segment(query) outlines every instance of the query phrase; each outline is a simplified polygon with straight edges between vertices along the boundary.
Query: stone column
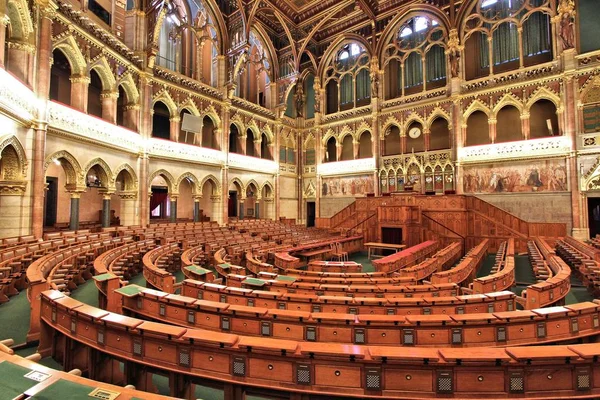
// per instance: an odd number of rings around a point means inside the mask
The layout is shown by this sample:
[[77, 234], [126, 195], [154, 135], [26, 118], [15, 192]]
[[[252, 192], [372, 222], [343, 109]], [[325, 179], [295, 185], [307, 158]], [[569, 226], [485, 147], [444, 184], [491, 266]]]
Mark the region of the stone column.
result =
[[429, 129], [424, 127], [423, 130], [424, 139], [424, 143], [425, 151], [430, 151], [430, 146], [431, 148], [430, 141], [430, 137], [431, 133]]
[[264, 218], [270, 219], [274, 219], [273, 216], [273, 206], [275, 203], [275, 198], [264, 198], [263, 200], [265, 208], [264, 213], [265, 213]]
[[[46, 143], [47, 123], [46, 107], [41, 107], [36, 120], [34, 122], [34, 134], [32, 170], [33, 174], [32, 201], [33, 205], [32, 210], [32, 233], [37, 239], [43, 236], [44, 203], [45, 193], [45, 172], [44, 168]], [[52, 51], [52, 20], [56, 10], [50, 6], [44, 7], [37, 5], [40, 10], [39, 34], [37, 46], [37, 80], [34, 86], [36, 95], [41, 99], [48, 99], [50, 86], [50, 78]]]
[[[0, 13], [0, 49], [4, 49], [6, 45], [6, 28], [10, 20], [6, 14], [5, 15], [7, 2], [3, 2], [1, 6]], [[5, 56], [4, 51], [0, 51], [0, 67], [4, 68], [5, 64]]]
[[254, 143], [254, 153], [255, 157], [260, 158], [262, 158], [263, 154], [262, 156], [261, 149], [262, 139], [255, 139], [253, 143]]
[[[221, 168], [221, 192], [222, 206], [221, 210], [219, 214], [223, 223], [227, 223], [229, 218], [229, 209], [228, 205], [229, 195], [228, 170], [228, 166], [226, 165]], [[217, 219], [217, 216], [212, 217]]]
[[[269, 214], [268, 218], [275, 219], [273, 220], [278, 220], [281, 216], [281, 202], [280, 195], [281, 197], [280, 187], [280, 173], [278, 172], [279, 173], [275, 174], [274, 180], [275, 192], [273, 195], [275, 199], [275, 215]], [[300, 201], [300, 191], [298, 194], [298, 201]], [[264, 199], [265, 201], [268, 199]]]
[[137, 200], [138, 196], [137, 192], [133, 191], [129, 192], [122, 192], [118, 194], [121, 199], [120, 220], [122, 226], [130, 226], [139, 224], [139, 219], [136, 213]]
[[224, 222], [222, 218], [222, 214], [220, 214], [219, 210], [221, 210], [221, 196], [219, 195], [213, 195], [212, 197], [211, 195], [212, 207], [212, 213], [213, 217], [219, 225], [223, 225]]
[[151, 192], [150, 183], [148, 182], [149, 174], [148, 170], [149, 168], [149, 158], [147, 153], [143, 153], [138, 157], [139, 183], [139, 216], [138, 216], [140, 225], [144, 227], [149, 224], [150, 214], [150, 198]]
[[239, 219], [243, 219], [244, 218], [245, 198], [242, 194], [239, 199], [240, 204], [239, 205], [239, 210], [238, 217]]
[[406, 154], [407, 152], [407, 140], [406, 135], [405, 133], [401, 131], [400, 134], [400, 140], [401, 154]]
[[176, 194], [171, 194], [169, 195], [170, 199], [170, 222], [174, 224], [177, 220], [177, 201], [178, 195]]
[[200, 201], [202, 198], [202, 196], [200, 195], [194, 195], [193, 198], [194, 202], [193, 219], [194, 222], [200, 222]]
[[530, 138], [530, 115], [529, 113], [524, 111], [520, 118], [521, 118], [522, 139], [527, 140]]
[[103, 119], [113, 124], [116, 124], [117, 110], [117, 100], [119, 95], [118, 91], [114, 92], [110, 91], [103, 91], [100, 97], [102, 104], [102, 119]]
[[111, 193], [106, 193], [104, 194], [103, 195], [102, 216], [102, 227], [110, 227], [111, 217], [110, 219], [111, 209]]
[[70, 216], [69, 229], [74, 231], [79, 229], [79, 207], [81, 192], [78, 191], [74, 192], [70, 192], [71, 197], [70, 208]]
[[170, 140], [176, 142], [180, 141], [179, 140], [180, 128], [180, 118], [179, 116], [175, 116], [170, 118]]
[[352, 141], [353, 147], [353, 159], [355, 159], [355, 160], [359, 158], [360, 144], [361, 143], [357, 140], [353, 139], [353, 143]]
[[[343, 147], [342, 144], [336, 142], [336, 160], [334, 161], [339, 161], [341, 160]], [[334, 160], [330, 160], [328, 161], [332, 161]]]
[[71, 107], [82, 112], [87, 113], [88, 95], [88, 89], [90, 81], [89, 76], [83, 75], [74, 75], [70, 77], [71, 87]]
[[247, 144], [247, 134], [245, 131], [242, 136], [239, 136], [238, 141], [238, 142], [240, 145], [240, 154], [247, 155], [246, 142]]
[[124, 127], [133, 131], [139, 132], [139, 128], [140, 106], [136, 104], [132, 104], [124, 107], [123, 122]]
[[488, 120], [489, 132], [489, 136], [491, 143], [496, 143], [497, 131], [496, 132], [497, 121], [495, 118], [491, 117]]
[[27, 182], [21, 182], [5, 181], [0, 183], [0, 238], [21, 236], [27, 233], [27, 227], [23, 223], [23, 213], [24, 209], [23, 204], [24, 196]]

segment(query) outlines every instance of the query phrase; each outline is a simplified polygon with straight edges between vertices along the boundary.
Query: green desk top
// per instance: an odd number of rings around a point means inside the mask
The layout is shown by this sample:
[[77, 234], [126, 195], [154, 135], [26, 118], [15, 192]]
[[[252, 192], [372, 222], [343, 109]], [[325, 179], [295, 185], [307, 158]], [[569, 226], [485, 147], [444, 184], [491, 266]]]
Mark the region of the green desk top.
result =
[[295, 282], [296, 280], [296, 278], [288, 276], [282, 275], [278, 275], [276, 278], [276, 280], [280, 281], [284, 281]]
[[255, 286], [261, 287], [265, 285], [266, 284], [264, 280], [253, 278], [248, 278], [243, 281], [242, 280], [242, 284], [250, 285]]
[[31, 370], [27, 368], [5, 361], [0, 364], [0, 388], [1, 386], [0, 398], [5, 399], [12, 399], [21, 395], [27, 390], [40, 383], [39, 382], [25, 377], [24, 375], [30, 372]]
[[104, 274], [98, 275], [93, 277], [93, 279], [99, 282], [102, 282], [110, 279], [116, 277], [116, 275], [114, 275], [111, 273], [106, 273]]
[[219, 268], [220, 267], [223, 269], [229, 269], [231, 266], [231, 264], [227, 263], [221, 263], [223, 264], [219, 264]]
[[89, 399], [89, 394], [96, 388], [60, 379], [54, 383], [30, 398], [30, 399], [49, 400], [54, 400], [58, 399], [65, 400], [76, 400]]
[[127, 297], [132, 297], [137, 295], [143, 291], [144, 289], [143, 287], [133, 284], [132, 285], [128, 285], [121, 288], [115, 290], [115, 292], [117, 292]]
[[204, 275], [210, 272], [212, 272], [211, 271], [199, 266], [195, 265], [190, 265], [183, 268], [186, 270], [194, 273], [197, 275]]

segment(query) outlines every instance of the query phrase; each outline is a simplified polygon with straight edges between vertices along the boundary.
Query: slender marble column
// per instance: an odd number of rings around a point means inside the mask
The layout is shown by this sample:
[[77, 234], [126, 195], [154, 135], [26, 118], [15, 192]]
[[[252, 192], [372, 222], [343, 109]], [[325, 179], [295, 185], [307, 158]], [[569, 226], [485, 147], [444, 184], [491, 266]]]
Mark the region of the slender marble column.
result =
[[80, 199], [81, 193], [77, 192], [71, 192], [70, 214], [70, 218], [69, 229], [74, 231], [79, 229], [79, 209]]
[[173, 196], [171, 196], [170, 199], [170, 222], [174, 223], [175, 222], [177, 221], [177, 197]]
[[102, 217], [102, 227], [110, 227], [111, 217], [110, 219], [111, 209], [111, 194], [106, 194], [103, 196]]

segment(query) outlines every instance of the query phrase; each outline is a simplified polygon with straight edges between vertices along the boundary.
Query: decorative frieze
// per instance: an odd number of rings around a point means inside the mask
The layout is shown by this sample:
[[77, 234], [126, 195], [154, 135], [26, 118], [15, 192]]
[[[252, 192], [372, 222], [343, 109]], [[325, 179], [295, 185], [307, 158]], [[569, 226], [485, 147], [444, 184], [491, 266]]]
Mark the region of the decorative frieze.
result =
[[3, 69], [0, 69], [0, 107], [4, 110], [6, 110], [22, 120], [30, 121], [36, 117], [37, 112], [40, 101], [29, 88]]
[[342, 161], [325, 163], [318, 165], [317, 170], [318, 174], [323, 176], [334, 175], [342, 175], [355, 174], [369, 172], [374, 172], [376, 168], [374, 158], [365, 158], [361, 159]]
[[571, 150], [571, 143], [569, 138], [564, 136], [558, 136], [531, 140], [465, 147], [459, 149], [458, 155], [458, 159], [461, 163], [482, 162], [486, 162], [502, 160], [533, 158], [561, 156], [568, 154]]
[[229, 153], [228, 157], [229, 167], [234, 168], [262, 173], [275, 174], [279, 169], [278, 165], [275, 161], [242, 155], [234, 153]]

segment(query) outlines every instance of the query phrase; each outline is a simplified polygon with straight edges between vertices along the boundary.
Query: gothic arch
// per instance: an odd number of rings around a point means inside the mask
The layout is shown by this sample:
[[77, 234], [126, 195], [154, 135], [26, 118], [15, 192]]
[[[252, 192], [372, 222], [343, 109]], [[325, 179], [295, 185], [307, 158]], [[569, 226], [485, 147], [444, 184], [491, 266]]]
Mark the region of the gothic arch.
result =
[[94, 61], [89, 68], [90, 72], [94, 69], [98, 74], [102, 83], [103, 89], [105, 91], [112, 91], [116, 89], [116, 82], [115, 78], [105, 57], [103, 56]]
[[184, 179], [188, 179], [188, 180], [192, 186], [192, 192], [194, 195], [199, 194], [201, 194], [202, 186], [199, 185], [199, 181], [197, 177], [193, 174], [189, 172], [186, 172], [179, 176], [177, 180], [174, 190], [174, 192], [179, 192], [179, 188], [181, 183]]
[[151, 174], [149, 177], [148, 182], [149, 187], [151, 187], [152, 181], [158, 176], [162, 176], [165, 180], [167, 182], [168, 190], [169, 194], [174, 192], [175, 184], [175, 180], [173, 176], [167, 171], [163, 169], [159, 169]]
[[265, 181], [263, 185], [259, 188], [259, 192], [260, 192], [262, 196], [262, 193], [265, 187], [267, 187], [269, 188], [271, 192], [271, 197], [269, 198], [274, 198], [275, 196], [275, 191], [273, 186], [269, 181]]
[[97, 157], [89, 161], [83, 169], [82, 169], [80, 178], [83, 185], [85, 186], [86, 182], [85, 181], [86, 174], [90, 171], [89, 170], [95, 166], [99, 167], [105, 175], [108, 181], [107, 184], [107, 189], [114, 189], [115, 181], [115, 177], [112, 172], [108, 164], [101, 158]]
[[192, 115], [196, 116], [200, 116], [200, 113], [194, 101], [189, 97], [184, 101], [184, 102], [180, 104], [177, 110], [177, 115], [178, 115], [184, 110], [185, 110], [189, 111]]
[[60, 164], [63, 168], [65, 172], [67, 183], [67, 185], [74, 187], [78, 186], [79, 181], [78, 177], [82, 175], [80, 163], [75, 159], [75, 157], [65, 150], [61, 150], [54, 153], [46, 157], [44, 165], [44, 171], [47, 172], [49, 164], [58, 160], [65, 160], [60, 162]]
[[336, 143], [336, 145], [339, 145], [341, 143], [339, 139], [333, 130], [331, 129], [332, 128], [328, 129], [326, 133], [323, 137], [322, 142], [322, 146], [326, 146], [330, 138], [332, 137], [335, 139]]
[[241, 180], [237, 177], [235, 177], [230, 181], [229, 185], [232, 186], [236, 187], [236, 191], [238, 188], [240, 191], [239, 195], [241, 196], [239, 197], [245, 197], [245, 193], [241, 193], [241, 191], [243, 191], [245, 186], [244, 185]]
[[410, 125], [414, 122], [416, 122], [420, 123], [423, 128], [427, 125], [426, 124], [424, 118], [419, 114], [414, 111], [410, 113], [408, 117], [405, 121], [402, 127], [402, 131], [406, 132], [406, 131]]
[[87, 76], [87, 64], [85, 59], [79, 48], [77, 43], [73, 36], [69, 35], [61, 38], [53, 43], [53, 50], [57, 49], [61, 50], [69, 62], [71, 69], [72, 75]]
[[117, 82], [117, 89], [118, 91], [118, 86], [122, 86], [125, 93], [127, 97], [128, 104], [133, 105], [138, 104], [139, 100], [139, 92], [136, 85], [131, 73], [125, 73]]
[[426, 124], [423, 126], [428, 128], [428, 130], [431, 126], [431, 125], [436, 119], [441, 118], [447, 121], [449, 130], [453, 129], [452, 128], [451, 118], [449, 114], [443, 109], [440, 107], [436, 107], [430, 114], [426, 121]]
[[246, 127], [245, 131], [247, 131], [249, 128], [252, 132], [254, 137], [254, 140], [261, 140], [261, 133], [259, 128], [255, 120], [251, 120], [249, 124]]
[[540, 100], [547, 100], [552, 102], [556, 106], [557, 110], [562, 109], [561, 104], [560, 97], [550, 90], [544, 87], [540, 87], [532, 94], [525, 105], [525, 110], [529, 111], [533, 104]]
[[387, 118], [382, 126], [382, 132], [385, 134], [391, 126], [395, 126], [399, 129], [401, 130], [402, 126], [401, 122], [394, 116], [392, 115]]
[[258, 196], [260, 196], [259, 188], [261, 187], [254, 179], [250, 179], [247, 183], [244, 188], [244, 195], [245, 197], [248, 189], [249, 189], [250, 185], [253, 185], [256, 189], [255, 195]]
[[274, 143], [274, 135], [269, 125], [267, 124], [266, 124], [263, 129], [263, 133], [265, 134], [267, 138], [267, 142], [269, 145]]
[[153, 98], [152, 103], [152, 108], [153, 110], [155, 103], [159, 101], [164, 103], [167, 107], [169, 111], [171, 118], [175, 116], [177, 116], [177, 112], [178, 108], [170, 95], [166, 89], [163, 89]]
[[129, 191], [138, 191], [138, 179], [135, 171], [129, 164], [125, 163], [116, 168], [114, 172], [113, 179], [115, 181], [120, 173], [123, 171], [127, 172], [132, 182], [125, 181], [126, 185], [122, 190]]
[[[206, 182], [212, 182], [215, 191], [214, 195], [218, 195], [221, 194], [222, 189], [219, 181], [214, 175], [210, 174], [203, 178], [199, 185], [199, 190], [201, 193], [203, 189]], [[241, 182], [240, 180], [240, 184], [241, 186]]]
[[470, 104], [468, 108], [464, 111], [463, 116], [463, 121], [466, 121], [473, 112], [477, 111], [481, 111], [486, 114], [489, 119], [491, 112], [491, 111], [488, 106], [483, 103], [478, 99], [477, 99], [470, 103]]
[[507, 93], [500, 99], [494, 107], [492, 111], [494, 117], [496, 117], [499, 111], [506, 106], [513, 106], [518, 109], [521, 114], [523, 113], [523, 103], [513, 95], [511, 93]]
[[327, 81], [325, 74], [328, 66], [331, 65], [333, 59], [336, 55], [339, 48], [348, 43], [356, 42], [363, 46], [366, 52], [370, 56], [373, 54], [371, 45], [365, 38], [359, 35], [351, 33], [348, 33], [341, 35], [329, 45], [321, 60], [318, 71], [318, 76], [325, 85]]
[[[213, 105], [209, 105], [206, 109], [203, 110], [202, 117], [208, 116], [212, 120], [215, 127], [215, 129], [220, 129], [222, 122], [218, 112], [215, 109]], [[238, 125], [238, 129], [239, 131], [239, 127]]]
[[23, 178], [26, 176], [27, 172], [28, 163], [25, 151], [22, 145], [16, 136], [11, 135], [0, 138], [0, 157], [5, 148], [11, 146], [15, 151], [17, 155], [20, 169], [20, 173]]
[[12, 37], [13, 38], [26, 42], [31, 42], [34, 37], [30, 37], [34, 30], [29, 8], [26, 0], [9, 0], [6, 5], [7, 9], [7, 13], [10, 21]]

